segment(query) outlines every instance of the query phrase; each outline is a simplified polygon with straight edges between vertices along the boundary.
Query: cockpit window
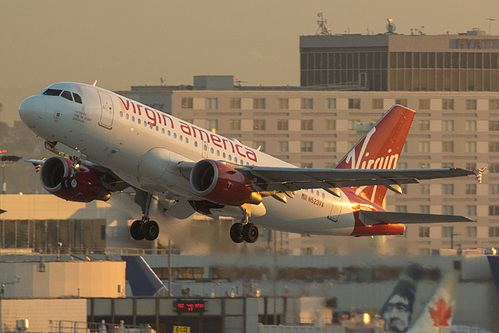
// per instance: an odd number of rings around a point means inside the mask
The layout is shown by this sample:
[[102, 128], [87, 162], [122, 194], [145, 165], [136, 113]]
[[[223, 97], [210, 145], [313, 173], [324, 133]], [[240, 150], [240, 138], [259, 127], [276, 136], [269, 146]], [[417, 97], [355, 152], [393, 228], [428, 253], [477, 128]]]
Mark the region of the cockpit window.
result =
[[50, 89], [50, 88], [46, 90], [43, 94], [43, 95], [54, 96], [59, 96], [61, 94], [62, 90], [54, 89]]
[[80, 95], [76, 93], [65, 90], [55, 89], [49, 88], [43, 92], [43, 95], [54, 96], [59, 96], [64, 98], [70, 101], [73, 101], [77, 103], [82, 104], [82, 99]]
[[71, 92], [64, 90], [61, 95], [61, 97], [65, 98], [71, 101], [73, 101], [73, 99], [71, 93]]
[[74, 101], [80, 104], [82, 104], [82, 100], [80, 95], [76, 93], [73, 93]]

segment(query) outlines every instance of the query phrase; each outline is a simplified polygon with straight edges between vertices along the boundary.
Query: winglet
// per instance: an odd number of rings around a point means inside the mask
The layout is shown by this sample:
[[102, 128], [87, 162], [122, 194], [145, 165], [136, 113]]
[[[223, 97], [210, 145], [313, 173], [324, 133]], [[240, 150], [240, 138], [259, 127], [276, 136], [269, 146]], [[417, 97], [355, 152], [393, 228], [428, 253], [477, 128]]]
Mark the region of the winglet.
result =
[[482, 168], [476, 169], [473, 171], [476, 176], [477, 179], [479, 183], [482, 183], [482, 173], [488, 168], [484, 167]]
[[91, 85], [95, 87], [97, 84], [98, 80], [95, 80], [93, 84]]

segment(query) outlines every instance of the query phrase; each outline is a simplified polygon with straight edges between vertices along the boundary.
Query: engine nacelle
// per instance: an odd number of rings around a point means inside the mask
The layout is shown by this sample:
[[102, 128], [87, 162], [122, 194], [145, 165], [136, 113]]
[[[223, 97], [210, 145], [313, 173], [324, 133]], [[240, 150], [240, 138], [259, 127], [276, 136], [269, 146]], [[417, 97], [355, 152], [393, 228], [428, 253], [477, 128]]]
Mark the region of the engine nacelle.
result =
[[259, 204], [262, 200], [260, 195], [253, 190], [251, 182], [247, 175], [219, 162], [207, 159], [197, 162], [190, 173], [190, 182], [191, 186], [196, 193], [201, 196], [212, 202], [223, 205], [239, 206], [245, 203]]
[[42, 166], [40, 172], [40, 177], [42, 185], [47, 191], [65, 200], [79, 202], [90, 202], [94, 200], [100, 200], [107, 201], [110, 197], [110, 192], [103, 187], [100, 177], [101, 173], [94, 169], [81, 165], [77, 169], [71, 160], [59, 156], [55, 156], [46, 160]]

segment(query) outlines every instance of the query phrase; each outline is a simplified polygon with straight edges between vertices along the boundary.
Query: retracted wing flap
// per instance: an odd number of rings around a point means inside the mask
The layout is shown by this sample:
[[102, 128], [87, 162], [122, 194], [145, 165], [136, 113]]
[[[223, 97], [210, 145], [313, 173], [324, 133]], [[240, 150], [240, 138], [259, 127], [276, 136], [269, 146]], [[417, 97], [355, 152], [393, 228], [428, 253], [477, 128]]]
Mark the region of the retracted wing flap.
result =
[[362, 186], [383, 185], [389, 188], [393, 188], [401, 184], [418, 183], [420, 180], [459, 177], [471, 175], [476, 175], [474, 171], [465, 169], [455, 168], [431, 169], [318, 169], [296, 168], [266, 167], [243, 167], [245, 168], [237, 168], [252, 175], [251, 179], [254, 185], [266, 191], [277, 191], [281, 192], [315, 188], [336, 188], [356, 186]]
[[375, 211], [360, 210], [360, 220], [366, 225], [370, 225], [382, 223], [392, 223], [415, 224], [438, 223], [472, 222], [477, 222], [464, 216], [456, 215], [443, 215], [435, 214], [413, 213], [397, 212]]

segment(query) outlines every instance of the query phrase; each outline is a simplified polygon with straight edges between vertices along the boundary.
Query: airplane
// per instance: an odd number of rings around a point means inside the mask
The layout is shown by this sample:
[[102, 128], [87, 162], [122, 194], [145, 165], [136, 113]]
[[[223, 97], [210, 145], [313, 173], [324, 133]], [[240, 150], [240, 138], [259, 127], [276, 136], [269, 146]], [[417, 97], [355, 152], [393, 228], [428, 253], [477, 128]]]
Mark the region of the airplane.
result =
[[30, 130], [45, 140], [45, 147], [57, 155], [47, 159], [27, 160], [40, 169], [40, 181], [47, 191], [65, 200], [83, 202], [98, 200], [108, 200], [113, 192], [118, 192], [130, 187], [136, 191], [135, 201], [142, 209], [142, 219], [134, 221], [130, 227], [131, 237], [136, 240], [155, 240], [159, 233], [159, 225], [148, 217], [151, 200], [157, 200], [167, 215], [179, 218], [186, 218], [197, 212], [213, 217], [228, 216], [237, 220], [230, 229], [230, 238], [237, 243], [253, 243], [258, 239], [260, 226], [283, 231], [307, 234], [359, 236], [402, 235], [405, 231], [405, 223], [472, 222], [469, 218], [463, 216], [389, 212], [382, 208], [387, 189], [401, 194], [401, 184], [416, 183], [420, 180], [474, 175], [481, 181], [483, 169], [471, 170], [456, 168], [428, 169], [395, 169], [416, 111], [400, 105], [393, 106], [340, 161], [333, 169], [299, 168], [232, 139], [204, 129], [143, 104], [99, 87], [81, 83], [64, 82], [50, 85], [39, 93], [24, 100], [19, 107], [20, 117]]

